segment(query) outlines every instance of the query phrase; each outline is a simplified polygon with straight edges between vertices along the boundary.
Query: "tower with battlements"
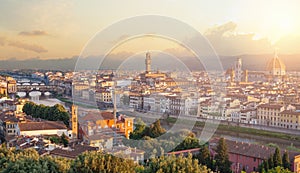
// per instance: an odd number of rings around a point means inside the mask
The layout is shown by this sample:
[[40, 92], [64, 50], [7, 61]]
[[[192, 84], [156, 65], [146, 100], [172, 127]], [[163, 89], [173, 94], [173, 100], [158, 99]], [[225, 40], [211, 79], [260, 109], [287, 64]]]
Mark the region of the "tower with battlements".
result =
[[151, 55], [148, 51], [146, 54], [145, 64], [146, 66], [146, 73], [150, 73], [151, 71]]

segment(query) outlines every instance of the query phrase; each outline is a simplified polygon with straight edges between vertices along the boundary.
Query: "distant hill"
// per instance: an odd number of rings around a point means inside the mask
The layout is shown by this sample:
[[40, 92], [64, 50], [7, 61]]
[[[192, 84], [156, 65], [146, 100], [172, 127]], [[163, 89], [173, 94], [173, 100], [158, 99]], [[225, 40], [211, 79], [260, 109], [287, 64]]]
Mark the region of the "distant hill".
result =
[[[45, 60], [40, 59], [18, 60], [13, 59], [9, 60], [0, 60], [0, 70], [4, 70], [6, 69], [10, 70], [15, 69], [34, 69], [57, 70], [74, 70], [78, 57], [74, 57], [70, 58], [51, 59]], [[259, 55], [249, 55], [227, 56], [219, 56], [224, 69], [231, 67], [237, 58], [242, 58], [243, 65], [243, 69], [246, 69], [256, 71], [261, 71], [265, 70], [266, 65], [269, 60], [274, 56], [270, 54], [263, 54]], [[188, 57], [183, 57], [179, 58], [182, 62], [178, 61], [178, 59], [174, 60], [169, 57], [158, 56], [160, 57], [153, 57], [152, 70], [161, 69], [178, 69], [185, 68], [184, 63], [190, 70], [202, 70], [204, 69], [200, 62], [194, 58]], [[288, 71], [300, 71], [300, 55], [292, 54], [294, 55], [279, 55], [279, 58], [284, 62], [286, 66]], [[132, 69], [141, 70], [145, 68], [144, 63], [144, 57], [140, 56], [141, 57], [137, 56], [127, 61], [122, 65], [127, 67], [124, 69]], [[109, 61], [104, 61], [102, 68], [109, 69], [113, 69], [117, 68], [120, 64], [118, 57], [114, 57]], [[98, 67], [98, 64], [94, 64], [99, 57], [89, 57], [82, 61], [84, 67], [89, 67], [94, 68]], [[213, 64], [217, 62], [207, 62], [209, 64]]]

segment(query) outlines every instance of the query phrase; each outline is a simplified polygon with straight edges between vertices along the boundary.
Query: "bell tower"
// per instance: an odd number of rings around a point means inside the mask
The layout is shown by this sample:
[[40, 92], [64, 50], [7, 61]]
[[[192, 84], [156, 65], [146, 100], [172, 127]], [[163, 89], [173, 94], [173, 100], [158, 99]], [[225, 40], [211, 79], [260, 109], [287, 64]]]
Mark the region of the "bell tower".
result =
[[78, 111], [78, 107], [73, 104], [71, 108], [71, 112], [72, 116], [71, 119], [72, 117], [72, 135], [73, 139], [77, 139], [78, 137], [78, 114], [77, 116], [78, 112], [76, 111]]

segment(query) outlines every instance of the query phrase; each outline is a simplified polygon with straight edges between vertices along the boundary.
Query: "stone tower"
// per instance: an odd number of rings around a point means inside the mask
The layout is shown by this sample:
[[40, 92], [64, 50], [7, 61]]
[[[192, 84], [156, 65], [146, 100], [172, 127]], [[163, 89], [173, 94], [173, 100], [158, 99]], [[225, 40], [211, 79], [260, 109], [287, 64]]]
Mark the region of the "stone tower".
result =
[[72, 117], [72, 135], [73, 139], [77, 139], [78, 137], [78, 114], [77, 116], [78, 112], [76, 111], [78, 111], [78, 107], [73, 104], [71, 108], [71, 112], [72, 116], [71, 119]]
[[148, 51], [146, 54], [145, 64], [146, 66], [146, 73], [150, 73], [151, 71], [151, 55]]
[[243, 70], [242, 72], [242, 60], [241, 58], [237, 58], [237, 59], [234, 66], [235, 77], [234, 81], [237, 82], [241, 82]]

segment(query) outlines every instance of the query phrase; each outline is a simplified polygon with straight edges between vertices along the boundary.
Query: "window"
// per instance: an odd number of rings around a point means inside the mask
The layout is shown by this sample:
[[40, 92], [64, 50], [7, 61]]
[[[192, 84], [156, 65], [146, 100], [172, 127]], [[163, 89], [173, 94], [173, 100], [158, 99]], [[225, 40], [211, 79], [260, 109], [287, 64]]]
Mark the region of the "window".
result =
[[256, 171], [256, 167], [253, 167], [253, 171]]
[[256, 162], [256, 158], [254, 158], [254, 162]]
[[130, 127], [130, 123], [131, 124], [129, 120], [128, 122], [128, 127]]

